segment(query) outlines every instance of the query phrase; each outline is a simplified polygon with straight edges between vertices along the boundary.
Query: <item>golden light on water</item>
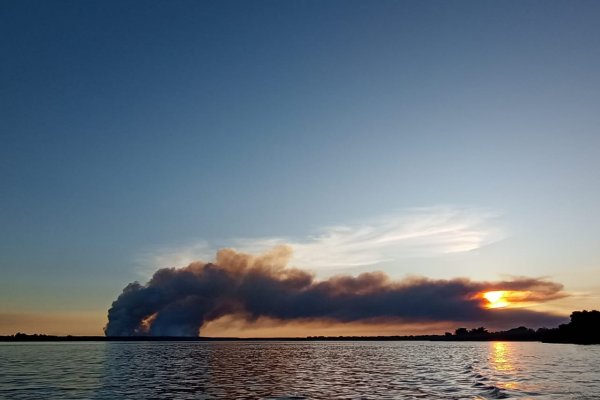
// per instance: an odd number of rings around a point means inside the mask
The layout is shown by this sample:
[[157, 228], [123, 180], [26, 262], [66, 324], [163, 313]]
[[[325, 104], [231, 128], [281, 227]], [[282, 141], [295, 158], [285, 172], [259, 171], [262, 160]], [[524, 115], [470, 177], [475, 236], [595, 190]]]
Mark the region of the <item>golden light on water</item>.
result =
[[503, 390], [518, 390], [521, 386], [519, 382], [514, 379], [515, 366], [511, 363], [514, 356], [514, 345], [502, 342], [491, 342], [490, 355], [489, 359], [491, 368], [500, 374], [496, 374], [497, 380], [494, 384]]
[[514, 370], [514, 368], [510, 361], [509, 352], [509, 347], [507, 343], [501, 342], [492, 342], [491, 345], [490, 360], [492, 365], [495, 370], [505, 372]]
[[482, 297], [487, 300], [488, 304], [487, 303], [486, 308], [501, 308], [506, 307], [510, 304], [507, 298], [507, 291], [490, 291], [482, 293]]

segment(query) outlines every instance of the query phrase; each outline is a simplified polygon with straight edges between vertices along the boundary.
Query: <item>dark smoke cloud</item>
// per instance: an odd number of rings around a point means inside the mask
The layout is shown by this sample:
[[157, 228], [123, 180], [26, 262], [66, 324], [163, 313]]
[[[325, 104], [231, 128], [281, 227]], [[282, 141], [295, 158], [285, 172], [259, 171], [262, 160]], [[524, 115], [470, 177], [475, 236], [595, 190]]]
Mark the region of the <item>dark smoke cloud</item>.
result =
[[291, 255], [290, 248], [282, 246], [260, 256], [254, 256], [225, 249], [218, 252], [215, 263], [193, 263], [183, 269], [168, 268], [158, 270], [147, 284], [132, 283], [128, 284], [108, 312], [108, 323], [104, 330], [107, 336], [151, 335], [156, 336], [197, 336], [204, 323], [226, 315], [238, 315], [251, 321], [263, 316], [282, 321], [312, 319], [347, 322], [375, 319], [386, 319], [409, 322], [453, 321], [457, 322], [525, 324], [529, 326], [553, 326], [564, 320], [561, 316], [518, 308], [489, 310], [484, 307], [485, 301], [481, 297], [481, 291], [498, 290], [516, 291], [520, 294], [515, 301], [542, 301], [565, 297], [560, 284], [541, 279], [525, 278], [496, 282], [475, 282], [468, 279], [434, 280], [423, 278], [409, 278], [395, 282], [382, 272], [364, 273], [356, 277], [338, 276], [322, 281], [316, 280], [313, 274], [299, 269], [285, 267]]

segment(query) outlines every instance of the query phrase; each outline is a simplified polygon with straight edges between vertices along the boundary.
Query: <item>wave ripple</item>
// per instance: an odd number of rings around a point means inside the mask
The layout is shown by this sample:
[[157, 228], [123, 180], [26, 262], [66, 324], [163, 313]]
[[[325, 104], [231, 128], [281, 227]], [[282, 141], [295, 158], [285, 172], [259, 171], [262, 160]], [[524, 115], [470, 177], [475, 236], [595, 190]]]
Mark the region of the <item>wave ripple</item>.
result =
[[122, 342], [60, 343], [0, 343], [0, 398], [20, 400], [59, 399], [243, 399], [301, 400], [308, 399], [492, 399], [521, 398], [552, 399], [600, 399], [600, 377], [595, 370], [600, 356], [600, 346], [553, 345], [539, 343], [399, 342]]

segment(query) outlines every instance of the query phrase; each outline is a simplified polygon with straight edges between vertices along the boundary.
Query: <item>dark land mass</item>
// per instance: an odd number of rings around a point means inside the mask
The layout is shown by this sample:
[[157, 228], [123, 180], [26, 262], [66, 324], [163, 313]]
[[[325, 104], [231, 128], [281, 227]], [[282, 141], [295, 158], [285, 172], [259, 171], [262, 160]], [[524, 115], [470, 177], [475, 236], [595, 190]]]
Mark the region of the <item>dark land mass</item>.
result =
[[40, 334], [34, 334], [30, 335], [22, 333], [8, 336], [0, 336], [0, 342], [40, 342], [71, 341], [124, 341], [128, 342], [147, 341], [157, 342], [174, 341], [208, 342], [213, 341], [538, 341], [549, 343], [600, 344], [600, 311], [584, 311], [572, 312], [569, 324], [563, 324], [556, 328], [541, 328], [536, 330], [525, 327], [514, 328], [506, 331], [490, 332], [483, 327], [468, 329], [463, 327], [456, 329], [454, 333], [447, 332], [443, 335], [376, 336], [320, 336], [272, 338], [193, 337], [167, 336], [58, 336]]

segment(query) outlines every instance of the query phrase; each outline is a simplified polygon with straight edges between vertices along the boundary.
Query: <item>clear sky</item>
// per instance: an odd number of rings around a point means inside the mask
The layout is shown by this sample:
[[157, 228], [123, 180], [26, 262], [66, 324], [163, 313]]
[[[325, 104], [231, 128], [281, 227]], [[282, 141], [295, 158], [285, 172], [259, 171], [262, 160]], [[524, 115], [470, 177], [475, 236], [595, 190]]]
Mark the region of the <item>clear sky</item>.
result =
[[592, 1], [30, 1], [0, 0], [0, 335], [22, 330], [56, 333], [100, 333], [110, 305], [129, 281], [145, 281], [157, 267], [180, 266], [196, 258], [208, 258], [221, 246], [256, 252], [284, 242], [296, 249], [294, 264], [323, 276], [381, 269], [394, 278], [416, 275], [494, 280], [510, 275], [543, 276], [563, 284], [571, 296], [551, 306], [563, 310], [600, 307], [600, 109], [600, 2]]

